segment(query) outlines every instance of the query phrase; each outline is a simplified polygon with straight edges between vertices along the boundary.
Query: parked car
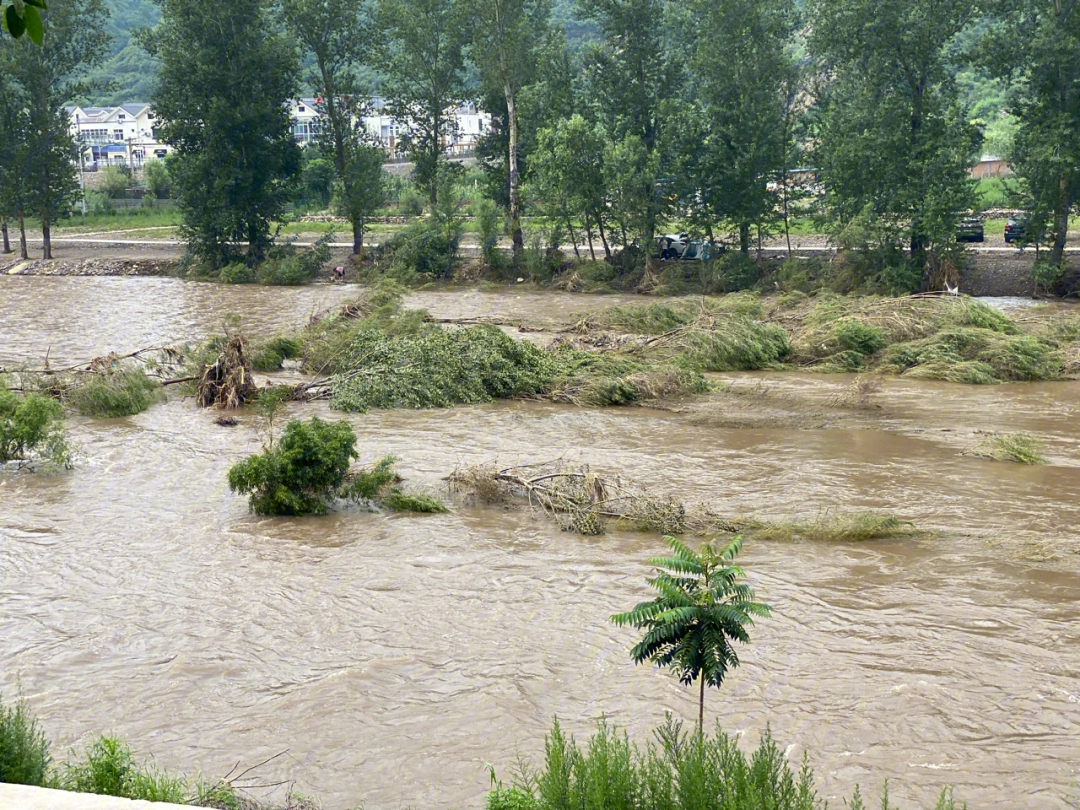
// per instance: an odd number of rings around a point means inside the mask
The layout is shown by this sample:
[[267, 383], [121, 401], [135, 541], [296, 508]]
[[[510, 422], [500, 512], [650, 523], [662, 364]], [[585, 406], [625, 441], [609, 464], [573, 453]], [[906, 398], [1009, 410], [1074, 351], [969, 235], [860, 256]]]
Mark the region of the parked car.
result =
[[663, 235], [657, 238], [657, 250], [656, 254], [662, 260], [694, 260], [707, 261], [711, 255], [711, 247], [708, 242], [690, 238], [689, 234], [685, 233]]
[[1025, 216], [1020, 218], [1009, 218], [1004, 229], [1004, 240], [1007, 244], [1015, 242], [1025, 242], [1027, 237], [1028, 221]]
[[977, 217], [963, 217], [957, 222], [956, 229], [956, 238], [958, 242], [977, 242], [982, 243], [984, 240], [984, 227], [982, 221]]

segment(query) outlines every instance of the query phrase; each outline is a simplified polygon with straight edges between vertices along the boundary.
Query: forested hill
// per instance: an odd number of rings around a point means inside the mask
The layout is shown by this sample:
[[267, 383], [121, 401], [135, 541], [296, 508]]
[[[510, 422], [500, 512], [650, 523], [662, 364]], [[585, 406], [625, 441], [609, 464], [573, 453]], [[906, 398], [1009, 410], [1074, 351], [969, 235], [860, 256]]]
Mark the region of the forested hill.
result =
[[[97, 104], [112, 104], [150, 101], [157, 64], [138, 45], [131, 42], [131, 31], [156, 25], [161, 15], [153, 0], [104, 0], [112, 13], [107, 31], [114, 37], [111, 57], [106, 64], [93, 75], [103, 86], [90, 101]], [[970, 70], [965, 70], [957, 76], [974, 116], [984, 121], [988, 137], [987, 150], [994, 151], [1003, 149], [1008, 138], [1008, 123], [999, 116], [1004, 100], [1000, 84], [990, 81]], [[566, 31], [569, 45], [574, 52], [598, 36], [595, 24], [585, 19], [576, 0], [554, 0], [552, 4], [552, 20]], [[796, 4], [802, 8], [801, 0]]]
[[104, 0], [112, 15], [106, 29], [113, 37], [112, 54], [106, 64], [92, 75], [103, 86], [90, 101], [97, 104], [112, 104], [149, 101], [157, 68], [156, 62], [141, 48], [131, 41], [131, 31], [156, 25], [160, 18], [160, 11], [152, 0]]

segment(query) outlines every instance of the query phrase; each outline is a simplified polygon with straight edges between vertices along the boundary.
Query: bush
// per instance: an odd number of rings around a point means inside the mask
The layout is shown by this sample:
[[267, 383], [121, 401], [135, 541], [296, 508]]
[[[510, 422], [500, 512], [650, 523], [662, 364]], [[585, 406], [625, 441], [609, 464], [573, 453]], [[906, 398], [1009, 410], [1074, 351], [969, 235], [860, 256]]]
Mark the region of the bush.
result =
[[87, 748], [81, 761], [65, 764], [61, 784], [66, 790], [155, 802], [186, 803], [187, 786], [183, 780], [160, 772], [135, 762], [128, 745], [119, 739], [102, 736]]
[[126, 197], [128, 190], [132, 184], [132, 172], [127, 166], [117, 165], [109, 165], [102, 170], [102, 185], [109, 199], [117, 199]]
[[426, 408], [449, 407], [456, 404], [473, 404], [530, 393], [539, 393], [556, 372], [550, 355], [529, 343], [516, 341], [494, 326], [480, 325], [459, 329], [428, 328], [414, 334], [392, 335], [370, 325], [355, 332], [337, 365], [347, 372], [331, 380], [331, 408], [350, 411], [365, 411], [371, 408]]
[[322, 235], [309, 249], [299, 250], [291, 243], [273, 248], [268, 257], [258, 268], [255, 274], [255, 279], [259, 284], [278, 286], [297, 286], [309, 283], [321, 273], [330, 259], [330, 244], [334, 238], [333, 232]]
[[25, 700], [19, 698], [12, 707], [5, 706], [0, 699], [0, 783], [10, 783], [46, 787], [49, 783], [49, 771], [51, 760], [50, 745]]
[[219, 279], [222, 283], [229, 284], [245, 284], [255, 282], [255, 271], [246, 264], [242, 262], [231, 262], [220, 270], [219, 275]]
[[143, 168], [146, 187], [150, 194], [151, 199], [164, 199], [168, 197], [171, 191], [172, 181], [166, 164], [163, 160], [153, 159], [144, 164]]
[[472, 209], [475, 215], [475, 219], [482, 256], [486, 264], [493, 267], [497, 265], [500, 257], [497, 250], [498, 241], [503, 231], [503, 225], [499, 210], [493, 201], [489, 199], [484, 199], [473, 204]]
[[324, 514], [344, 482], [351, 460], [358, 456], [355, 447], [356, 437], [350, 425], [343, 421], [331, 423], [313, 417], [308, 424], [294, 419], [287, 424], [279, 441], [265, 453], [251, 456], [233, 466], [227, 475], [231, 491], [249, 495], [249, 507], [254, 513], [264, 515]]
[[71, 466], [71, 453], [63, 434], [63, 409], [57, 401], [39, 394], [30, 394], [21, 397], [5, 388], [0, 388], [0, 462], [41, 459], [59, 466]]
[[304, 348], [301, 340], [293, 337], [277, 336], [256, 348], [251, 357], [252, 366], [254, 370], [267, 372], [281, 370], [284, 359], [298, 359], [303, 353]]
[[68, 403], [82, 415], [97, 418], [114, 418], [132, 415], [145, 411], [155, 402], [165, 397], [161, 385], [140, 370], [124, 370], [109, 374], [94, 374], [85, 382], [70, 391], [67, 395]]
[[385, 247], [395, 271], [390, 274], [396, 278], [409, 273], [415, 273], [434, 278], [445, 278], [450, 276], [457, 259], [461, 235], [460, 221], [455, 218], [444, 219], [432, 216], [412, 223], [391, 239]]

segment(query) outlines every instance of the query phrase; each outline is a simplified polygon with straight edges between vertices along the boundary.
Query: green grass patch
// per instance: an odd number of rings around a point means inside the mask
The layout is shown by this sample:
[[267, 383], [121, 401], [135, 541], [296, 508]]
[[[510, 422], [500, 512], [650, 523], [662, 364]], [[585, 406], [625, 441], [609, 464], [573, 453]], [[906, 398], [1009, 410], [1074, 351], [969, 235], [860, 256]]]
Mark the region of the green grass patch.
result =
[[67, 403], [82, 415], [94, 418], [115, 418], [133, 415], [145, 411], [153, 404], [163, 399], [165, 394], [159, 382], [148, 377], [143, 371], [136, 369], [127, 369], [109, 373], [96, 373], [89, 375], [66, 394]]
[[812, 520], [780, 522], [748, 521], [740, 530], [756, 539], [789, 542], [801, 540], [815, 542], [858, 542], [923, 534], [912, 523], [892, 514], [873, 512], [853, 513], [825, 513]]
[[1046, 459], [1043, 454], [1043, 444], [1041, 440], [1030, 434], [1023, 432], [986, 437], [970, 450], [968, 454], [1000, 461], [1005, 461], [1033, 465], [1046, 463]]

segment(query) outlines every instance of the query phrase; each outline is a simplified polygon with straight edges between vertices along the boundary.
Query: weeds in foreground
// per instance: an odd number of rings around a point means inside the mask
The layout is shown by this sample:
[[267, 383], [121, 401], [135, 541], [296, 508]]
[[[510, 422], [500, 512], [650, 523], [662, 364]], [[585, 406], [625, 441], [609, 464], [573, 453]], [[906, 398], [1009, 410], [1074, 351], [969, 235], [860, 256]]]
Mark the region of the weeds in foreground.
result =
[[128, 744], [116, 738], [102, 736], [88, 746], [81, 759], [64, 764], [59, 782], [65, 790], [158, 802], [181, 804], [186, 803], [188, 790], [185, 780], [158, 770], [150, 764], [136, 762]]
[[[557, 720], [545, 740], [544, 765], [534, 772], [523, 766], [507, 788], [492, 775], [494, 789], [488, 794], [486, 810], [565, 810], [584, 807], [630, 810], [695, 810], [706, 807], [722, 807], [728, 810], [823, 810], [826, 804], [817, 797], [813, 771], [805, 754], [797, 770], [793, 767], [767, 727], [756, 749], [747, 755], [739, 746], [737, 737], [727, 735], [718, 726], [712, 734], [689, 733], [669, 715], [667, 721], [653, 732], [655, 740], [639, 747], [603, 720], [584, 746], [564, 734]], [[934, 810], [957, 810], [951, 789], [944, 788]], [[858, 787], [846, 806], [852, 810], [868, 810]], [[882, 791], [882, 810], [893, 810], [886, 782]]]
[[50, 769], [51, 763], [50, 744], [25, 700], [20, 696], [13, 705], [6, 706], [0, 698], [0, 783], [10, 783], [37, 786], [47, 786], [50, 782]]
[[986, 437], [966, 453], [999, 461], [1005, 461], [1033, 465], [1046, 463], [1046, 459], [1042, 453], [1043, 444], [1040, 439], [1027, 433], [1014, 433]]
[[42, 394], [30, 393], [21, 396], [7, 389], [0, 379], [0, 464], [11, 461], [28, 462], [40, 460], [59, 467], [70, 467], [72, 463], [72, 452], [64, 436], [62, 407], [56, 400]]

